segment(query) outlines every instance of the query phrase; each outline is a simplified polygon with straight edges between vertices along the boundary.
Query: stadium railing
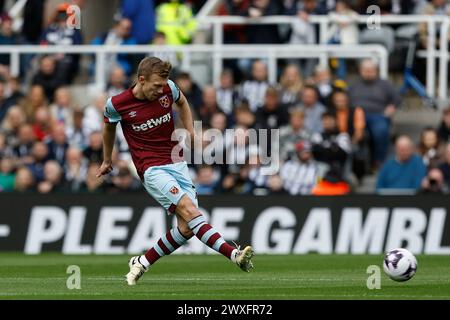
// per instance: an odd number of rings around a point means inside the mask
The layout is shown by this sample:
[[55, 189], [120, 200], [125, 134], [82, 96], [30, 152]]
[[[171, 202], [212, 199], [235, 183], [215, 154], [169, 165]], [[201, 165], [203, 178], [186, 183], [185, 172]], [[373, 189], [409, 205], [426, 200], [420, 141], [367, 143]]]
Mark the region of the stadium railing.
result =
[[130, 53], [135, 54], [160, 53], [182, 53], [181, 69], [191, 70], [191, 54], [196, 53], [208, 53], [212, 55], [213, 62], [212, 67], [213, 81], [216, 86], [219, 82], [219, 77], [222, 70], [222, 60], [237, 58], [264, 58], [268, 60], [269, 81], [275, 83], [277, 79], [277, 59], [284, 58], [317, 58], [319, 54], [327, 57], [348, 58], [375, 58], [379, 63], [380, 76], [386, 79], [388, 75], [388, 51], [383, 45], [354, 45], [350, 46], [330, 45], [255, 45], [226, 45], [217, 43], [210, 45], [192, 45], [170, 46], [140, 45], [114, 46], [105, 45], [101, 46], [94, 45], [60, 46], [18, 45], [10, 45], [0, 46], [0, 53], [10, 54], [10, 71], [13, 76], [18, 76], [20, 69], [20, 54], [53, 54], [57, 53], [76, 54], [92, 54], [96, 55], [95, 74], [95, 84], [99, 90], [103, 90], [106, 83], [106, 72], [105, 55], [113, 53]]
[[[439, 58], [439, 80], [438, 97], [443, 100], [447, 98], [448, 79], [447, 78], [448, 71], [446, 66], [449, 58], [447, 38], [450, 26], [450, 18], [445, 16], [421, 15], [360, 15], [357, 20], [359, 24], [370, 24], [373, 28], [373, 24], [410, 24], [427, 23], [428, 36], [427, 49], [419, 52], [418, 58], [426, 58], [426, 90], [429, 97], [436, 98], [436, 58]], [[233, 24], [237, 25], [254, 24], [291, 24], [300, 18], [293, 16], [268, 16], [257, 18], [251, 18], [236, 16], [201, 16], [197, 21], [204, 27], [213, 26], [213, 44], [219, 46], [223, 41], [223, 26]], [[327, 42], [328, 29], [332, 20], [326, 15], [310, 15], [308, 21], [319, 26], [319, 43], [323, 44]], [[320, 56], [321, 64], [326, 62], [327, 57], [323, 53]], [[439, 28], [439, 49], [436, 48], [436, 37]], [[221, 60], [220, 56], [215, 59]]]

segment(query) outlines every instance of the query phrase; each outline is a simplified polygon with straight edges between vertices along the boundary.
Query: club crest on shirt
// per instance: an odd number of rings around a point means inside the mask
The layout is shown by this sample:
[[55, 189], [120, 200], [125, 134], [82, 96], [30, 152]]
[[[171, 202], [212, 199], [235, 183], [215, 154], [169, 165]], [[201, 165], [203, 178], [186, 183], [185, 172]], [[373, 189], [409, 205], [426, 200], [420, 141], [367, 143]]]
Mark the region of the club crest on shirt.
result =
[[179, 191], [177, 187], [173, 186], [169, 191], [174, 195], [176, 195]]
[[167, 108], [170, 106], [170, 100], [168, 96], [166, 95], [162, 96], [164, 97], [159, 98], [159, 103], [160, 103], [162, 107]]

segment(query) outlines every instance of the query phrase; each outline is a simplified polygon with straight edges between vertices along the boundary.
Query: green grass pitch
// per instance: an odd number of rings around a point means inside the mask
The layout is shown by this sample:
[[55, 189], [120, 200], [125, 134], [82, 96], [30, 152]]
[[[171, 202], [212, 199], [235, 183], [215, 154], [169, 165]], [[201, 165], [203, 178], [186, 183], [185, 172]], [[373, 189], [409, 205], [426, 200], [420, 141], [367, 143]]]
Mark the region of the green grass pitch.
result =
[[[69, 256], [53, 253], [31, 256], [15, 253], [0, 253], [0, 299], [220, 299], [262, 299], [266, 300], [283, 299], [403, 299], [450, 299], [450, 256], [418, 256], [418, 272], [410, 281], [398, 283], [388, 279], [381, 269], [381, 290], [369, 290], [365, 285], [369, 276], [366, 272], [368, 265], [377, 265], [381, 267], [383, 255], [260, 255], [254, 257], [255, 269], [250, 273], [244, 273], [220, 255], [175, 255], [163, 258], [146, 273], [136, 286], [127, 286], [124, 280], [124, 276], [128, 270], [127, 262], [130, 256]], [[78, 265], [81, 270], [81, 289], [69, 290], [66, 285], [69, 276], [66, 272], [69, 265]]]

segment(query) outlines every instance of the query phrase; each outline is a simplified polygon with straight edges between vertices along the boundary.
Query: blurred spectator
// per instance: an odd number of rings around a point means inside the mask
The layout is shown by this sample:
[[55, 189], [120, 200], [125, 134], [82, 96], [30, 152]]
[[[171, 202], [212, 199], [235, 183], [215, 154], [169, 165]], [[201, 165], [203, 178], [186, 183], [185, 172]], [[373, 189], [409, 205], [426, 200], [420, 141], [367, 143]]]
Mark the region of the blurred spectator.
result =
[[85, 156], [91, 164], [93, 162], [102, 164], [101, 163], [103, 159], [103, 137], [101, 132], [94, 132], [90, 134], [89, 139], [89, 143], [88, 147], [83, 151], [84, 158]]
[[[247, 43], [252, 44], [274, 44], [281, 43], [280, 36], [278, 30], [278, 26], [275, 24], [261, 24], [257, 25], [247, 25]], [[256, 18], [265, 16], [278, 15], [279, 13], [278, 6], [275, 1], [265, 0], [251, 0], [249, 9], [248, 10], [247, 16], [251, 18]]]
[[326, 110], [325, 106], [319, 102], [319, 96], [317, 88], [314, 86], [308, 85], [304, 87], [301, 98], [301, 102], [299, 106], [303, 109], [305, 116], [305, 127], [309, 132], [314, 133], [321, 133], [323, 129], [322, 122], [322, 115]]
[[202, 92], [200, 88], [192, 79], [189, 73], [185, 72], [180, 72], [176, 77], [174, 81], [179, 87], [185, 96], [191, 107], [193, 107], [196, 111], [202, 104]]
[[31, 171], [36, 182], [41, 182], [44, 178], [44, 168], [45, 162], [49, 160], [49, 153], [48, 148], [46, 144], [38, 141], [33, 145], [32, 154], [33, 159], [31, 163], [26, 166], [31, 170]]
[[[138, 43], [130, 34], [132, 26], [132, 22], [128, 19], [122, 19], [117, 21], [111, 30], [110, 30], [105, 34], [103, 34], [95, 38], [92, 42], [93, 45], [109, 45], [113, 46], [126, 45], [134, 45]], [[132, 71], [132, 65], [133, 61], [131, 55], [126, 53], [107, 53], [105, 60], [105, 64], [111, 68], [115, 66], [121, 67], [127, 75], [130, 75]]]
[[[69, 5], [68, 3], [62, 3], [58, 5], [54, 15], [52, 23], [43, 32], [40, 42], [43, 45], [63, 45], [67, 46], [74, 45], [78, 45], [82, 44], [82, 36], [80, 30], [75, 28], [69, 28], [66, 22], [68, 17], [66, 11]], [[58, 69], [65, 83], [71, 83], [78, 71], [79, 65], [79, 60], [80, 56], [77, 54], [67, 54], [59, 53], [54, 56], [58, 64]]]
[[330, 102], [329, 99], [334, 87], [333, 84], [331, 73], [328, 67], [319, 65], [315, 69], [314, 74], [313, 81], [318, 90], [320, 98], [319, 97], [320, 102], [326, 106], [329, 106]]
[[128, 85], [128, 81], [127, 76], [125, 73], [124, 69], [119, 66], [114, 66], [116, 67], [112, 67], [109, 76], [109, 80], [107, 86], [107, 91], [106, 93], [108, 97], [112, 97], [121, 93], [127, 89]]
[[[337, 0], [336, 3], [335, 12], [330, 12], [329, 17], [331, 24], [329, 31], [328, 29], [329, 37], [328, 42], [332, 44], [340, 44], [344, 46], [357, 44], [359, 35], [358, 22], [358, 14], [350, 8], [348, 0]], [[341, 58], [337, 59], [338, 65], [336, 74], [338, 79], [346, 79], [347, 75], [347, 71], [345, 59]]]
[[[290, 6], [286, 4], [291, 1], [285, 1], [285, 8], [287, 6], [286, 14], [291, 15], [295, 15], [299, 18], [291, 25], [291, 33], [289, 43], [294, 44], [313, 44], [318, 43], [318, 37], [319, 31], [318, 26], [309, 22], [309, 15], [319, 15], [326, 14], [326, 12], [318, 2], [317, 0], [298, 0], [296, 1], [292, 1]], [[308, 58], [310, 59], [305, 59], [295, 62], [299, 64], [300, 69], [303, 76], [308, 77], [312, 75], [317, 59]]]
[[276, 174], [268, 177], [267, 182], [267, 187], [271, 195], [272, 194], [286, 194], [285, 190], [283, 188], [283, 181], [279, 175], [277, 174]]
[[284, 189], [289, 192], [290, 195], [306, 195], [311, 193], [312, 189], [317, 183], [320, 177], [319, 169], [319, 165], [314, 159], [312, 153], [312, 147], [310, 142], [306, 140], [301, 140], [295, 144], [295, 154], [281, 166], [280, 173], [283, 183]]
[[374, 162], [375, 166], [379, 166], [385, 159], [388, 151], [390, 131], [391, 119], [400, 103], [400, 97], [393, 84], [386, 80], [380, 79], [378, 75], [378, 67], [376, 63], [369, 59], [364, 59], [360, 66], [360, 79], [351, 86], [349, 90], [349, 94], [352, 106], [361, 106], [364, 110], [366, 114], [366, 123], [373, 143], [374, 153]]
[[[450, 5], [447, 0], [430, 0], [428, 4], [422, 9], [423, 11], [419, 14], [430, 15], [434, 15], [438, 16], [439, 15], [450, 16]], [[418, 26], [419, 37], [422, 48], [428, 48], [428, 26], [427, 22], [421, 22]], [[437, 36], [436, 43], [438, 46], [440, 43], [439, 38], [439, 34], [436, 33]], [[449, 32], [447, 39], [450, 40], [450, 34]]]
[[255, 60], [252, 65], [252, 80], [247, 80], [242, 84], [241, 91], [241, 98], [246, 100], [248, 102], [250, 109], [254, 112], [260, 107], [264, 104], [264, 100], [266, 91], [269, 86], [268, 79], [268, 73], [266, 64], [261, 60]]
[[61, 166], [65, 163], [66, 152], [69, 146], [67, 141], [66, 130], [64, 124], [56, 123], [51, 127], [51, 135], [49, 141], [48, 140], [47, 145], [49, 152], [49, 158], [57, 161]]
[[222, 183], [222, 187], [221, 192], [229, 192], [235, 194], [250, 194], [253, 188], [253, 184], [249, 181], [248, 177], [249, 171], [249, 164], [243, 165], [238, 168], [238, 172], [229, 174], [223, 179]]
[[193, 14], [191, 7], [183, 3], [179, 0], [170, 0], [169, 2], [160, 4], [156, 8], [156, 30], [165, 34], [167, 39], [167, 44], [174, 45], [186, 44], [191, 42], [197, 27], [197, 23]]
[[131, 32], [131, 36], [136, 40], [138, 44], [146, 44], [150, 43], [153, 38], [155, 30], [155, 14], [154, 9], [155, 5], [153, 0], [137, 0], [129, 1], [125, 0], [121, 2], [121, 13], [123, 17], [128, 19], [133, 22]]
[[415, 154], [414, 149], [414, 144], [408, 136], [401, 136], [397, 138], [395, 146], [395, 157], [392, 159], [387, 161], [382, 167], [379, 173], [376, 188], [377, 191], [381, 191], [384, 189], [396, 189], [417, 190], [420, 188], [422, 179], [426, 176], [426, 168], [422, 160], [419, 155]]
[[450, 141], [450, 107], [447, 108], [443, 110], [442, 121], [439, 126], [438, 130], [439, 138], [445, 143], [449, 143]]
[[50, 135], [51, 126], [53, 125], [53, 120], [50, 115], [48, 108], [42, 107], [41, 107], [36, 110], [34, 117], [33, 129], [34, 133], [35, 136], [38, 141], [45, 141]]
[[352, 170], [360, 184], [363, 177], [368, 171], [370, 152], [368, 143], [369, 139], [365, 129], [366, 127], [365, 114], [362, 108], [358, 106], [354, 108], [350, 106], [349, 98], [347, 92], [342, 90], [335, 90], [331, 96], [332, 111], [336, 113], [337, 124], [339, 132], [344, 132], [348, 134], [351, 140], [352, 146]]
[[108, 187], [108, 192], [114, 193], [131, 192], [136, 192], [142, 190], [142, 185], [140, 181], [133, 176], [128, 166], [127, 162], [123, 161], [119, 161], [116, 166], [117, 174], [112, 177], [111, 181], [112, 183], [110, 187]]
[[59, 163], [55, 161], [51, 160], [45, 163], [44, 170], [44, 177], [43, 181], [39, 182], [37, 186], [37, 191], [42, 194], [50, 193], [55, 192], [61, 192], [66, 191], [64, 181], [63, 171]]
[[222, 112], [218, 112], [216, 113], [215, 113], [211, 116], [210, 125], [212, 129], [216, 129], [223, 133], [224, 133], [226, 128], [227, 128], [227, 119], [226, 115]]
[[5, 134], [6, 144], [9, 146], [16, 146], [18, 142], [18, 135], [20, 127], [25, 124], [26, 120], [26, 116], [22, 109], [18, 106], [12, 106], [8, 111], [4, 120], [0, 127], [1, 131]]
[[258, 146], [250, 145], [248, 149], [248, 162], [250, 166], [249, 169], [248, 180], [252, 183], [253, 187], [252, 193], [255, 195], [265, 195], [269, 194], [269, 189], [268, 182], [269, 176], [262, 172], [263, 167], [261, 163], [260, 153], [261, 151]]
[[[11, 149], [9, 145], [7, 145], [6, 138], [5, 134], [0, 130], [0, 159], [1, 159], [5, 157], [12, 157], [12, 153]], [[0, 128], [1, 130], [1, 126]]]
[[326, 14], [334, 8], [335, 1], [318, 0], [287, 0], [283, 2], [283, 6], [286, 14], [291, 15], [299, 14], [303, 12], [308, 15], [322, 15]]
[[[19, 36], [15, 32], [12, 27], [13, 22], [11, 18], [7, 13], [0, 14], [0, 45], [14, 45], [19, 44]], [[0, 65], [10, 66], [10, 58], [9, 54], [0, 54]]]
[[82, 109], [75, 109], [73, 113], [73, 125], [69, 127], [66, 127], [66, 132], [67, 140], [70, 146], [74, 146], [78, 148], [83, 149], [88, 146], [88, 141], [90, 133], [87, 128], [83, 126], [84, 112]]
[[33, 130], [32, 126], [29, 124], [24, 124], [20, 126], [17, 136], [18, 139], [16, 144], [13, 149], [13, 154], [15, 161], [21, 164], [27, 164], [32, 162], [31, 154], [32, 148], [36, 139]]
[[73, 113], [72, 98], [69, 89], [66, 87], [59, 87], [55, 92], [54, 103], [50, 105], [50, 113], [52, 118], [57, 122], [69, 127], [73, 125]]
[[84, 110], [84, 114], [82, 122], [82, 126], [87, 135], [89, 135], [95, 131], [101, 131], [103, 127], [103, 117], [104, 119], [103, 113], [107, 98], [108, 98], [105, 93], [101, 93], [93, 98], [93, 103], [87, 106]]
[[86, 177], [79, 190], [80, 192], [89, 193], [99, 193], [101, 194], [105, 192], [106, 188], [103, 176], [102, 178], [97, 178], [96, 176], [100, 167], [100, 163], [93, 162], [88, 165], [88, 167]]
[[83, 155], [81, 150], [75, 147], [69, 147], [66, 152], [66, 161], [64, 167], [65, 175], [65, 179], [67, 182], [68, 189], [72, 191], [72, 192], [76, 192], [80, 189], [83, 182], [86, 178], [87, 172], [87, 164], [85, 159], [83, 159]]
[[280, 104], [279, 94], [276, 88], [270, 86], [266, 91], [265, 96], [264, 105], [255, 112], [256, 120], [255, 127], [258, 129], [277, 129], [282, 126], [288, 123], [288, 113], [286, 108]]
[[428, 168], [437, 166], [441, 161], [443, 157], [444, 152], [443, 145], [441, 145], [437, 130], [430, 127], [426, 127], [421, 133], [419, 146], [418, 150], [426, 167]]
[[32, 121], [35, 120], [36, 112], [40, 109], [44, 109], [48, 110], [48, 102], [44, 92], [44, 88], [40, 85], [33, 85], [30, 89], [28, 93], [26, 98], [22, 102], [24, 111], [26, 112], [27, 119]]
[[63, 75], [58, 69], [57, 71], [56, 62], [53, 56], [43, 56], [40, 60], [39, 66], [39, 70], [34, 76], [32, 80], [32, 84], [42, 86], [44, 90], [46, 96], [48, 101], [53, 101], [55, 91], [65, 83]]
[[230, 69], [226, 69], [221, 72], [220, 78], [220, 85], [216, 90], [217, 102], [221, 110], [228, 116], [232, 114], [234, 107], [238, 104], [239, 98], [239, 94], [235, 87], [233, 73]]
[[299, 102], [300, 95], [303, 85], [302, 77], [299, 70], [297, 66], [293, 64], [288, 64], [284, 69], [282, 74], [280, 78], [280, 85], [281, 89], [280, 96], [281, 103], [285, 105], [293, 105]]
[[236, 107], [234, 111], [235, 121], [235, 127], [251, 128], [254, 126], [255, 120], [255, 116], [246, 103], [241, 103]]
[[284, 126], [280, 127], [280, 156], [281, 160], [286, 160], [290, 158], [296, 154], [296, 145], [301, 141], [309, 141], [312, 135], [305, 129], [304, 120], [304, 112], [299, 108], [294, 108], [289, 111], [289, 124]]
[[241, 126], [236, 126], [234, 129], [234, 135], [228, 136], [227, 134], [225, 143], [226, 145], [226, 162], [228, 165], [228, 169], [230, 173], [238, 173], [240, 166], [248, 162], [250, 148], [250, 144], [249, 133], [248, 128]]
[[1, 124], [5, 117], [10, 107], [17, 104], [18, 103], [21, 96], [20, 96], [19, 94], [19, 97], [17, 92], [12, 95], [8, 96], [6, 91], [6, 87], [7, 83], [4, 81], [0, 80], [0, 124]]
[[421, 192], [419, 193], [426, 194], [438, 194], [442, 195], [448, 193], [448, 190], [446, 186], [443, 174], [439, 168], [431, 168], [428, 172], [428, 174], [423, 179], [421, 185]]
[[7, 102], [11, 104], [12, 105], [14, 104], [21, 105], [23, 100], [24, 100], [25, 96], [22, 90], [24, 87], [21, 82], [21, 80], [19, 77], [15, 77], [11, 76], [8, 72], [7, 78], [7, 82], [5, 84], [4, 93], [6, 93], [6, 99], [3, 103]]
[[220, 180], [218, 179], [221, 177], [216, 175], [212, 166], [207, 165], [203, 165], [198, 168], [196, 177], [195, 182], [196, 186], [196, 190], [199, 195], [209, 195], [214, 193], [218, 184]]
[[439, 169], [440, 169], [444, 176], [444, 178], [447, 188], [450, 189], [450, 143], [448, 143], [445, 148], [444, 161], [443, 163], [439, 165]]
[[336, 116], [330, 112], [326, 112], [322, 115], [323, 133], [316, 133], [312, 135], [311, 140], [313, 144], [313, 154], [315, 159], [339, 170], [343, 177], [346, 173], [346, 163], [351, 152], [351, 143], [349, 135], [345, 132], [339, 132], [337, 125]]
[[364, 110], [360, 106], [352, 107], [349, 100], [348, 93], [342, 90], [337, 90], [332, 93], [331, 97], [332, 109], [336, 115], [337, 125], [339, 132], [346, 132], [350, 137], [353, 144], [357, 145], [363, 142], [365, 138], [365, 129], [366, 123]]
[[[176, 52], [170, 51], [152, 51], [146, 56], [152, 56], [160, 58], [161, 60], [170, 62], [174, 70], [178, 67], [179, 63], [179, 57]], [[162, 32], [156, 32], [153, 39], [152, 44], [158, 46], [162, 46], [167, 45], [167, 40], [166, 35]]]
[[38, 44], [42, 33], [44, 22], [44, 8], [47, 0], [27, 0], [25, 4], [23, 15], [23, 21], [22, 28], [21, 32], [23, 37], [26, 44]]
[[35, 180], [32, 172], [29, 168], [25, 167], [21, 167], [17, 169], [15, 176], [15, 181], [14, 190], [22, 193], [34, 191], [35, 184]]
[[14, 169], [14, 162], [12, 158], [4, 157], [5, 158], [0, 158], [0, 192], [9, 192], [14, 190], [14, 182], [15, 178]]
[[[217, 15], [222, 16], [243, 16], [247, 15], [248, 10], [249, 6], [249, 0], [223, 0], [220, 4], [217, 10]], [[247, 43], [246, 36], [246, 25], [226, 25], [226, 23], [223, 27], [224, 35], [224, 43], [228, 44]]]
[[216, 97], [216, 89], [212, 86], [204, 86], [202, 94], [202, 99], [203, 103], [196, 111], [199, 118], [203, 123], [209, 126], [210, 124], [211, 118], [215, 113], [222, 112], [218, 105]]

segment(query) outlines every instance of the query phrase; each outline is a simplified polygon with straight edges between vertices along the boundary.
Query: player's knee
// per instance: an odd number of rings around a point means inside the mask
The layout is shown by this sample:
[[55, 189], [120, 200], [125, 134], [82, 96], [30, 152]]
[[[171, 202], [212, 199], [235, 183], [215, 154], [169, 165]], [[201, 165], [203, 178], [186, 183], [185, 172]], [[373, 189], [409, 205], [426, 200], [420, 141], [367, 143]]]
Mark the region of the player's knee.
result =
[[177, 212], [184, 220], [189, 221], [199, 215], [200, 213], [198, 209], [191, 199], [187, 197], [183, 197], [183, 198], [179, 203], [177, 206], [176, 210]]
[[188, 225], [179, 225], [178, 228], [180, 232], [186, 239], [190, 239], [194, 234], [191, 229], [190, 229]]

